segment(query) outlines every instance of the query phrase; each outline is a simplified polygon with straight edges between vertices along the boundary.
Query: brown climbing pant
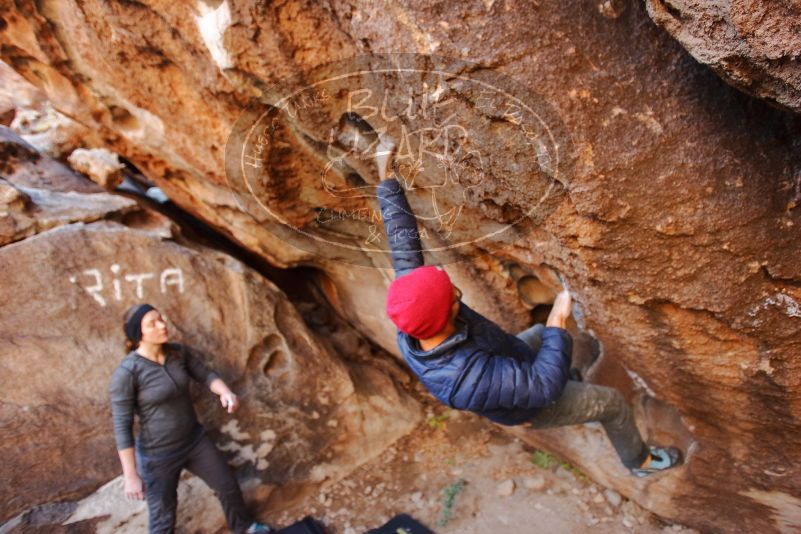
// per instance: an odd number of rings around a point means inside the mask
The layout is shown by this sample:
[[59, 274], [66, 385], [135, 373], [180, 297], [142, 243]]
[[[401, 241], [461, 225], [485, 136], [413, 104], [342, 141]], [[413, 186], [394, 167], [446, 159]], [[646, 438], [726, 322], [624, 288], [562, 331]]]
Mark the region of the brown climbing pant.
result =
[[[623, 464], [630, 469], [641, 466], [648, 456], [649, 451], [643, 440], [635, 422], [633, 411], [621, 393], [615, 389], [603, 386], [568, 380], [562, 395], [552, 404], [541, 409], [530, 421], [531, 426], [536, 429], [548, 428], [595, 422], [600, 422]], [[535, 351], [539, 350], [544, 324], [537, 324], [517, 335]]]

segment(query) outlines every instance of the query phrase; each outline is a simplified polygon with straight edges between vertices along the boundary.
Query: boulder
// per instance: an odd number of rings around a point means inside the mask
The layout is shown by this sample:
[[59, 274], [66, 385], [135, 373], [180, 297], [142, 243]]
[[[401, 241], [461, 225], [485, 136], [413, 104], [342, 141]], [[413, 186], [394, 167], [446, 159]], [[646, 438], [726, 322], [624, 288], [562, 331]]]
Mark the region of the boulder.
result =
[[105, 189], [110, 190], [116, 189], [122, 182], [124, 178], [123, 173], [124, 166], [119, 160], [117, 154], [101, 148], [102, 149], [77, 149], [72, 152], [68, 158], [69, 163], [73, 169], [87, 176], [93, 181]]
[[646, 0], [647, 11], [653, 20], [681, 43], [695, 59], [711, 68], [727, 82], [749, 94], [789, 110], [801, 113], [801, 4], [796, 0], [730, 0], [715, 2], [701, 2], [693, 0]]
[[[452, 105], [451, 125], [407, 145], [428, 160], [402, 172], [420, 171], [420, 187], [409, 190], [431, 260], [442, 261], [470, 305], [511, 331], [521, 330], [548, 309], [547, 297], [567, 284], [576, 302], [572, 333], [595, 338], [586, 379], [620, 388], [635, 404], [648, 440], [681, 446], [687, 465], [658, 477], [634, 479], [623, 469], [601, 430], [590, 425], [537, 432], [514, 429], [527, 441], [562, 456], [591, 477], [666, 518], [706, 530], [780, 532], [799, 527], [801, 465], [798, 349], [801, 337], [799, 252], [801, 248], [801, 119], [736, 91], [695, 59], [649, 17], [642, 3], [625, 1], [433, 3], [330, 3], [196, 2], [4, 2], [0, 27], [1, 59], [46, 93], [55, 108], [104, 138], [108, 147], [134, 164], [174, 202], [259, 257], [281, 267], [315, 267], [330, 305], [375, 343], [394, 352], [394, 330], [381, 311], [391, 271], [380, 246], [381, 228], [369, 190], [376, 178], [372, 164], [345, 152], [340, 127], [350, 112], [347, 87], [307, 94], [287, 106], [286, 95], [347, 71], [357, 87], [388, 97], [383, 117], [381, 100], [352, 101], [374, 129], [385, 129], [399, 145], [426, 124], [422, 103]], [[795, 69], [790, 50], [775, 50], [776, 74], [760, 91], [791, 108], [783, 64]], [[393, 63], [417, 74], [373, 76]], [[247, 126], [261, 118], [275, 119], [249, 138]], [[454, 163], [447, 158], [446, 139], [464, 156]], [[256, 180], [243, 180], [248, 160]], [[710, 28], [729, 34], [728, 22]], [[413, 56], [379, 55], [390, 50]], [[389, 120], [409, 109], [402, 121]], [[432, 189], [443, 186], [434, 203]], [[790, 0], [776, 3], [795, 10]]]

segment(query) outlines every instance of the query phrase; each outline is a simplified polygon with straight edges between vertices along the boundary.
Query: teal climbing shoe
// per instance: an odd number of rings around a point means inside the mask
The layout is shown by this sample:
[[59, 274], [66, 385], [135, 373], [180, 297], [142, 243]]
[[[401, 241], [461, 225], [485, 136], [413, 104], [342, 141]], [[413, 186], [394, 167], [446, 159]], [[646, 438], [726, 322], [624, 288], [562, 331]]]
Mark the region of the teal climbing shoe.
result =
[[256, 522], [255, 522], [246, 530], [246, 534], [272, 534], [276, 531], [272, 527]]
[[635, 476], [640, 477], [644, 477], [654, 473], [660, 472], [676, 466], [682, 464], [682, 454], [679, 449], [672, 447], [664, 447], [650, 446], [649, 449], [652, 459], [643, 466], [631, 469], [631, 473]]

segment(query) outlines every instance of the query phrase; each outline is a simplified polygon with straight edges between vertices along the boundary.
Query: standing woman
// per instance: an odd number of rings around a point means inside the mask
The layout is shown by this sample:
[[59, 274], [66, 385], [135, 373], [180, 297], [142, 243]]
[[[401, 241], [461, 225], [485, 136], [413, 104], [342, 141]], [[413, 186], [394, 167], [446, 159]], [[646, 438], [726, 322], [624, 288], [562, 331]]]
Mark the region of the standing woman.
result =
[[[223, 406], [232, 414], [239, 406], [238, 398], [215, 372], [209, 369], [190, 347], [182, 344], [168, 342], [167, 326], [158, 310], [147, 303], [130, 307], [124, 317], [127, 354], [113, 374], [110, 384], [113, 423], [116, 443], [124, 475], [124, 491], [128, 499], [147, 500], [150, 534], [174, 533], [177, 505], [177, 488], [183, 467], [200, 478], [214, 491], [222, 506], [229, 529], [236, 534], [273, 533], [273, 528], [253, 521], [245, 506], [239, 485], [225, 459], [215, 446], [196, 417], [188, 389], [190, 377], [217, 394]], [[133, 436], [134, 413], [139, 416], [140, 430], [136, 441]]]

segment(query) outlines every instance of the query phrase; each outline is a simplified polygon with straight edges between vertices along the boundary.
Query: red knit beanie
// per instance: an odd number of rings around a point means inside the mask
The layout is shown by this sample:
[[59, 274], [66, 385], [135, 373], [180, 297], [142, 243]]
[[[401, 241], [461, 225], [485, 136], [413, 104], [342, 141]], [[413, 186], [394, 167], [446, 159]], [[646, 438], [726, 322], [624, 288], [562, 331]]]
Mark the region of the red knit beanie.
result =
[[449, 277], [445, 271], [435, 266], [423, 266], [415, 269], [393, 281], [389, 288], [386, 303], [387, 314], [399, 330], [417, 339], [426, 339], [439, 333], [446, 325], [449, 318], [453, 301], [453, 287]]

